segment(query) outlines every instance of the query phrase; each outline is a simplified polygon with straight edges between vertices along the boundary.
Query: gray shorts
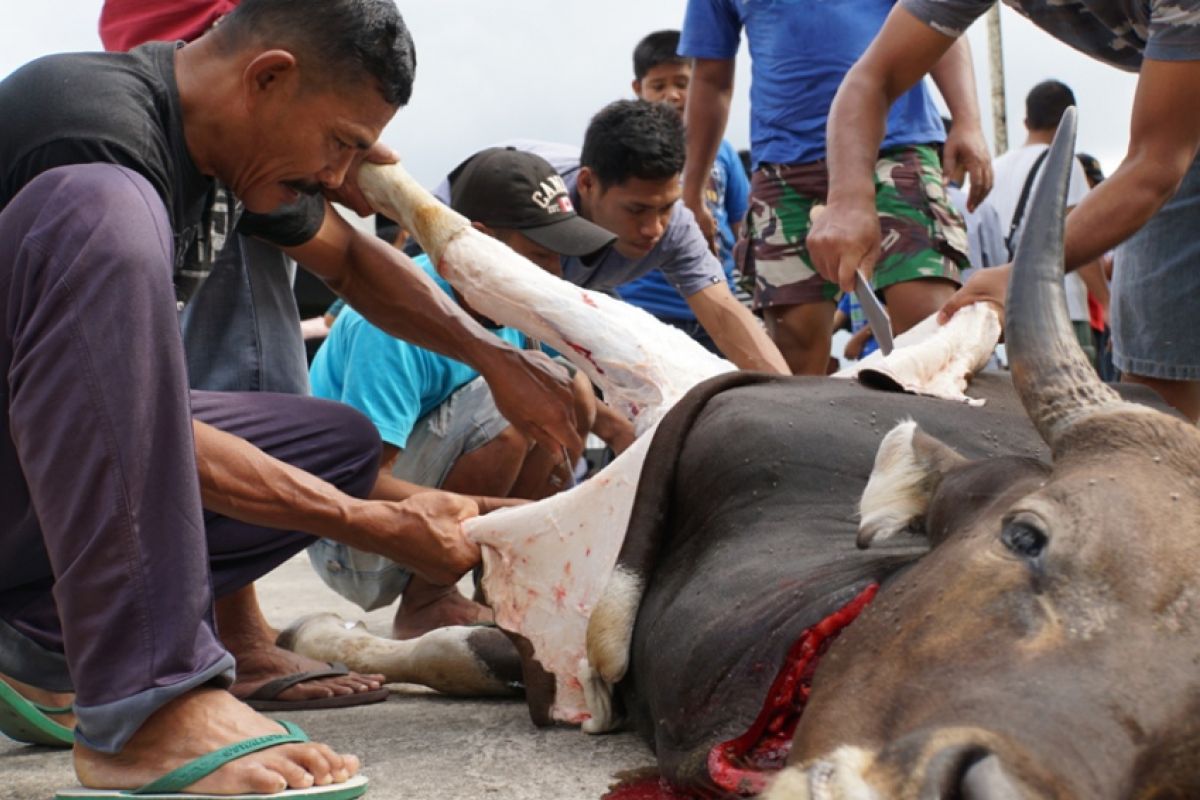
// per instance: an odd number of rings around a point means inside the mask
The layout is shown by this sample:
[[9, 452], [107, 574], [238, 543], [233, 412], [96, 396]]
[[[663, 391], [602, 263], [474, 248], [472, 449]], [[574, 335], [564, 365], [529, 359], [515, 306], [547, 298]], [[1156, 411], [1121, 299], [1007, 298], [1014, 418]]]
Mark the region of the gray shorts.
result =
[[1111, 306], [1111, 320], [1114, 364], [1120, 371], [1153, 378], [1186, 381], [1200, 380], [1200, 330], [1196, 323], [1200, 315], [1200, 158], [1193, 163], [1175, 196], [1139, 231], [1117, 248]]
[[[418, 421], [395, 462], [392, 473], [397, 478], [428, 487], [440, 487], [459, 458], [478, 449], [497, 437], [509, 424], [498, 411], [486, 382], [480, 377], [459, 389], [437, 408]], [[368, 611], [389, 605], [401, 595], [411, 578], [411, 573], [391, 559], [327, 539], [322, 539], [307, 548], [311, 563], [322, 580], [340, 595]]]

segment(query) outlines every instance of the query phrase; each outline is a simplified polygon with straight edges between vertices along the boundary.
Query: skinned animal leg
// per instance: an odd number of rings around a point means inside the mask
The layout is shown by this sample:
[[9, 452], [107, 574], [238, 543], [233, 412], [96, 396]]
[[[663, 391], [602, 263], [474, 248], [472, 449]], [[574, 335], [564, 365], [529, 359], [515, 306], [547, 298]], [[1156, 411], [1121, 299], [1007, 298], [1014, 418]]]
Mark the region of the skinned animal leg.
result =
[[516, 652], [506, 636], [495, 627], [459, 626], [436, 629], [415, 639], [399, 641], [374, 636], [360, 623], [347, 623], [335, 614], [316, 614], [297, 620], [279, 635], [279, 646], [320, 661], [340, 662], [357, 672], [383, 674], [387, 682], [421, 684], [448, 695], [469, 696], [507, 696], [516, 694], [520, 671]]

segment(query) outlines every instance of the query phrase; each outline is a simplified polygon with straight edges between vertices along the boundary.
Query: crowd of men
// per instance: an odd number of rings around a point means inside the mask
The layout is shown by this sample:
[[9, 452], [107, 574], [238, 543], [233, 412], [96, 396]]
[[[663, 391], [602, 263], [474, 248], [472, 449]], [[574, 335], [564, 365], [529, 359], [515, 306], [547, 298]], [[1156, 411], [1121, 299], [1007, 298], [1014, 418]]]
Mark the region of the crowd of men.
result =
[[[352, 783], [359, 763], [254, 710], [338, 706], [382, 700], [381, 676], [354, 674], [280, 650], [258, 606], [253, 582], [305, 548], [325, 582], [367, 609], [399, 601], [392, 633], [405, 638], [445, 625], [486, 621], [490, 612], [453, 588], [481, 560], [461, 521], [570, 486], [587, 434], [623, 450], [634, 433], [585, 380], [519, 331], [499, 327], [465, 303], [425, 260], [349, 225], [329, 203], [369, 212], [353, 178], [360, 162], [395, 160], [378, 136], [413, 91], [414, 42], [392, 0], [108, 0], [101, 22], [108, 53], [53, 55], [24, 66], [0, 83], [0, 486], [0, 730], [25, 741], [70, 746], [84, 787], [252, 795]], [[438, 190], [443, 201], [544, 270], [582, 287], [612, 292], [684, 330], [743, 369], [823, 375], [829, 361], [838, 298], [866, 271], [900, 331], [981, 298], [1003, 306], [1020, 200], [1064, 108], [1074, 100], [1060, 83], [1030, 93], [1027, 144], [993, 166], [983, 136], [965, 30], [994, 0], [874, 0], [850, 4], [688, 0], [682, 31], [650, 34], [634, 51], [633, 100], [618, 100], [597, 111], [577, 148], [528, 138], [469, 153]], [[1140, 71], [1128, 157], [1091, 192], [1072, 184], [1065, 254], [1096, 295], [1105, 295], [1103, 259], [1113, 251], [1112, 357], [1126, 378], [1149, 384], [1191, 420], [1200, 416], [1200, 352], [1187, 308], [1200, 296], [1193, 231], [1200, 124], [1200, 9], [1110, 0], [1018, 0], [1022, 13], [1065, 42], [1119, 68]], [[290, 285], [296, 265], [318, 276], [346, 303], [308, 374]], [[724, 135], [741, 35], [752, 52], [750, 178]], [[975, 248], [993, 263], [961, 283], [971, 255], [967, 226], [947, 190], [969, 175], [967, 212], [1001, 233]], [[931, 74], [954, 119], [948, 134], [920, 78]], [[735, 273], [753, 278], [752, 312], [734, 296]]]

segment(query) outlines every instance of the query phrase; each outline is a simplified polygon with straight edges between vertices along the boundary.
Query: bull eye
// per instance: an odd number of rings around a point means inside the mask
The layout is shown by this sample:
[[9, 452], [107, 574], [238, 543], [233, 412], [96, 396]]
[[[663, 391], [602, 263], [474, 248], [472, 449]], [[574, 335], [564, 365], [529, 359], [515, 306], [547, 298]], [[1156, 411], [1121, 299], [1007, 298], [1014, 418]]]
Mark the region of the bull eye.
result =
[[1004, 526], [1001, 536], [1001, 540], [1005, 547], [1017, 556], [1028, 559], [1036, 559], [1043, 553], [1048, 541], [1047, 535], [1041, 529], [1026, 521], [1020, 520], [1010, 520]]

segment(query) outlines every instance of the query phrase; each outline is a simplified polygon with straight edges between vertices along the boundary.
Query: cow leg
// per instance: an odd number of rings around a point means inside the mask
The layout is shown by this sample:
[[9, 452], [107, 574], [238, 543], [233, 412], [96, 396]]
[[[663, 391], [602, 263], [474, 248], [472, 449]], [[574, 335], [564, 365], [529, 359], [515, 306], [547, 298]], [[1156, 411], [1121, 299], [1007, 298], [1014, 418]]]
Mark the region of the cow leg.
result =
[[423, 685], [448, 695], [469, 696], [507, 696], [516, 694], [521, 672], [517, 653], [505, 635], [494, 627], [462, 626], [439, 628], [415, 639], [401, 641], [381, 638], [369, 633], [362, 623], [347, 623], [336, 615], [325, 613], [300, 618], [280, 634], [278, 645], [318, 660], [344, 663], [353, 671], [383, 674], [388, 683], [410, 683]]

